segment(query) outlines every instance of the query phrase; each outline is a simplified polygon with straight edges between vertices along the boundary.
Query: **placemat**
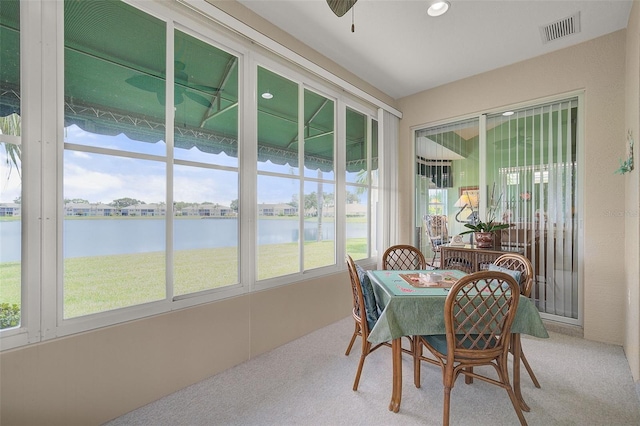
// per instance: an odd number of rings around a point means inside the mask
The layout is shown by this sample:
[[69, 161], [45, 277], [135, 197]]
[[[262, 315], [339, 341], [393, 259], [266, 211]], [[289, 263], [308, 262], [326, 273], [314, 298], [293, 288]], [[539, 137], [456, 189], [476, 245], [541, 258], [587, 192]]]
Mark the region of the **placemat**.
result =
[[458, 278], [451, 273], [446, 272], [442, 274], [443, 276], [443, 280], [439, 282], [435, 283], [430, 282], [428, 283], [424, 281], [419, 279], [420, 273], [399, 274], [399, 276], [405, 280], [409, 284], [414, 287], [419, 288], [450, 288], [457, 282]]

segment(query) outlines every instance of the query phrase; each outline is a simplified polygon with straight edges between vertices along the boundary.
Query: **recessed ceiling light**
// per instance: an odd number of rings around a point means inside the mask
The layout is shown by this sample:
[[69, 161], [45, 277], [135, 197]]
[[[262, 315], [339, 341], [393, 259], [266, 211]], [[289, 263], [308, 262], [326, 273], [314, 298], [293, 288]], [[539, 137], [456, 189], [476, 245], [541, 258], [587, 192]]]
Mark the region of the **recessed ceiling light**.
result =
[[271, 99], [275, 96], [268, 91], [263, 93], [262, 93], [261, 97], [265, 99]]
[[501, 115], [506, 116], [510, 116], [514, 114], [514, 112], [512, 111], [509, 111], [505, 112]]
[[440, 0], [436, 0], [432, 1], [428, 4], [427, 14], [432, 17], [440, 16], [447, 12], [451, 4], [447, 1]]

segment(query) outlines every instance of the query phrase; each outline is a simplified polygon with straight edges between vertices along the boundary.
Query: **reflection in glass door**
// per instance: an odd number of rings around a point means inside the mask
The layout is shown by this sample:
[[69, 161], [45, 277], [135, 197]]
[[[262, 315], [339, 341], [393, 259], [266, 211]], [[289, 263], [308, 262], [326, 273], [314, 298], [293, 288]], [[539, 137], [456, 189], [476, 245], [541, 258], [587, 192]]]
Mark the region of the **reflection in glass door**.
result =
[[[437, 259], [438, 246], [447, 242], [450, 236], [458, 234], [464, 230], [464, 224], [472, 220], [477, 211], [477, 193], [479, 178], [479, 120], [475, 118], [454, 123], [416, 131], [416, 199], [415, 210], [416, 243], [430, 262], [438, 266]], [[476, 203], [468, 202], [470, 196]]]
[[577, 171], [577, 119], [578, 113], [577, 98], [568, 100], [515, 111], [509, 115], [499, 114], [487, 116], [487, 183], [502, 197], [498, 207], [503, 221], [511, 224], [510, 228], [502, 233], [502, 243], [522, 248], [534, 267], [535, 279], [532, 294], [540, 311], [552, 317], [559, 317], [566, 322], [578, 322], [578, 229], [576, 193]]
[[[488, 207], [494, 207], [498, 221], [511, 224], [509, 228], [501, 232], [502, 247], [521, 251], [530, 259], [535, 273], [532, 295], [539, 310], [548, 318], [574, 324], [579, 324], [579, 285], [577, 248], [579, 243], [577, 196], [577, 148], [578, 98], [555, 102], [498, 114], [480, 116], [477, 120], [465, 121], [415, 131], [416, 155], [416, 242], [427, 256], [433, 256], [438, 244], [465, 230], [464, 225], [484, 216]], [[448, 229], [441, 230], [435, 235], [429, 220], [438, 215], [444, 215]], [[479, 120], [486, 120], [486, 134], [479, 134]], [[486, 146], [485, 152], [480, 152], [482, 146]]]

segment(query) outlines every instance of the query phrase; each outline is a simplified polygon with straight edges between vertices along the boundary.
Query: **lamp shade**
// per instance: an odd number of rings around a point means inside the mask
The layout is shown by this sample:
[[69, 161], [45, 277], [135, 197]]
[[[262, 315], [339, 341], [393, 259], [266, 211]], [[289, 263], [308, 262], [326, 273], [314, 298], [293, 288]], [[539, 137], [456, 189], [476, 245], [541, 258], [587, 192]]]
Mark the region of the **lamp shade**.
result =
[[460, 208], [467, 207], [473, 209], [477, 209], [479, 205], [479, 198], [477, 192], [470, 193], [465, 191], [459, 198], [454, 205], [455, 207]]

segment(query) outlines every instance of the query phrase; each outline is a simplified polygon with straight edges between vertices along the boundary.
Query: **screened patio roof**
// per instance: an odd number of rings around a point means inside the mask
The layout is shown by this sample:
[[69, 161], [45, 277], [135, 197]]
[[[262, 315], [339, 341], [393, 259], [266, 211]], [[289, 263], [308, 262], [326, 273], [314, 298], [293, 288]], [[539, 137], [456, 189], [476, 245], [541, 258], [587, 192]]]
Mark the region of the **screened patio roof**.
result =
[[[132, 140], [154, 143], [165, 139], [165, 44], [153, 41], [165, 39], [165, 25], [160, 21], [122, 2], [93, 2], [65, 1], [65, 126], [74, 124], [88, 132], [106, 135], [124, 134]], [[176, 30], [174, 67], [175, 147], [189, 149], [194, 147], [203, 152], [216, 154], [222, 152], [237, 158], [238, 144], [238, 63], [236, 57]], [[258, 94], [268, 90], [275, 98], [267, 100], [257, 96], [258, 108], [259, 160], [298, 167], [298, 91], [283, 83], [280, 76], [268, 72], [259, 74]], [[0, 23], [0, 116], [20, 112], [18, 0], [3, 1]], [[305, 167], [325, 171], [333, 170], [334, 125], [333, 102], [308, 91], [304, 97]], [[362, 169], [366, 125], [360, 114], [347, 110], [347, 167], [351, 172]], [[202, 49], [182, 48], [186, 38], [191, 43], [202, 43]], [[374, 168], [377, 161], [377, 146], [374, 152]]]

